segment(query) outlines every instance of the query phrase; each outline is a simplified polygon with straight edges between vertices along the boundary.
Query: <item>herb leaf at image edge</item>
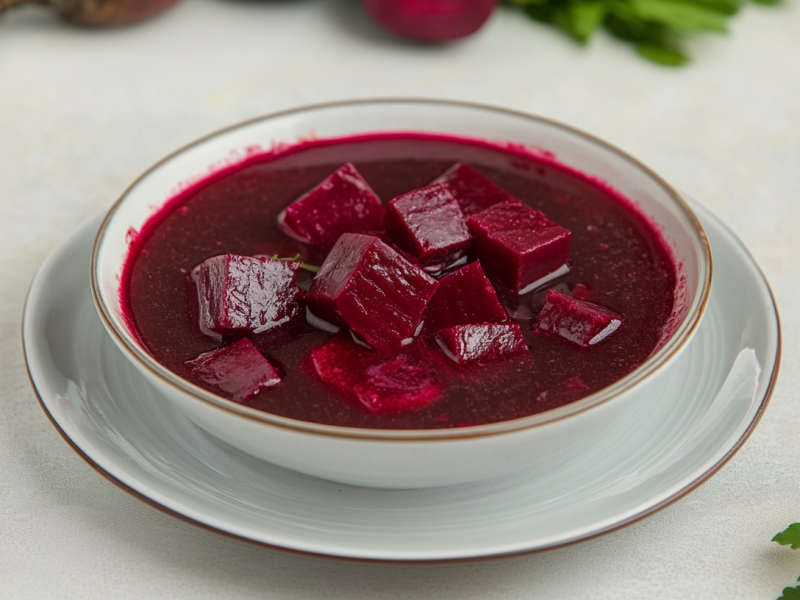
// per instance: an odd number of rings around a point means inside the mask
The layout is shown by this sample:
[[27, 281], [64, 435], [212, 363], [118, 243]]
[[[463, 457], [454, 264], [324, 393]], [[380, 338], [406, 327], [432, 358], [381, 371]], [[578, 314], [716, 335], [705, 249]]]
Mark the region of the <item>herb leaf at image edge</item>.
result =
[[789, 545], [792, 549], [796, 549], [800, 548], [800, 523], [794, 523], [783, 531], [775, 535], [771, 540], [781, 545]]
[[784, 589], [781, 596], [776, 600], [800, 600], [800, 586], [795, 587], [788, 587]]
[[[702, 32], [723, 33], [727, 32], [727, 20], [738, 12], [743, 0], [504, 0], [509, 4], [519, 7], [532, 19], [555, 26], [580, 43], [586, 44], [596, 30], [602, 26], [614, 36], [634, 45], [639, 55], [652, 62], [667, 66], [680, 66], [691, 60], [680, 44], [687, 36]], [[778, 4], [781, 0], [751, 0], [760, 4]]]
[[[771, 541], [775, 542], [781, 545], [787, 545], [794, 549], [800, 548], [800, 523], [793, 523], [783, 531], [775, 535]], [[800, 585], [793, 587], [787, 587], [783, 589], [782, 594], [777, 600], [800, 600]], [[796, 580], [800, 582], [800, 577]]]

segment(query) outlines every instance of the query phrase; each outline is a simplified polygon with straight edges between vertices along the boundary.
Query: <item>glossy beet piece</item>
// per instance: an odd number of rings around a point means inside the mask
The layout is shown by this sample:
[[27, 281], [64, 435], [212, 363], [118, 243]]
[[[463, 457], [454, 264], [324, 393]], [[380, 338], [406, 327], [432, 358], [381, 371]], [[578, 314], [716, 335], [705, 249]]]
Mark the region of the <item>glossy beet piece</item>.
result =
[[527, 293], [568, 272], [570, 242], [571, 232], [549, 220], [541, 212], [522, 204], [514, 202], [505, 202], [491, 207], [471, 217], [468, 222], [474, 238], [473, 246], [485, 269], [496, 277], [511, 290], [520, 294]]
[[334, 387], [350, 398], [359, 402], [370, 412], [383, 414], [411, 410], [429, 405], [441, 397], [442, 389], [431, 376], [430, 367], [409, 351], [394, 355], [388, 355], [360, 347], [346, 338], [336, 337], [311, 350], [311, 358], [315, 371], [324, 382]]
[[377, 196], [351, 163], [346, 163], [318, 185], [286, 208], [279, 218], [279, 222], [284, 232], [293, 237], [322, 249], [331, 248], [343, 233], [374, 233], [382, 230], [385, 210]]
[[535, 332], [550, 337], [558, 337], [569, 341], [583, 348], [587, 348], [601, 342], [616, 331], [622, 324], [622, 317], [609, 309], [590, 302], [576, 299], [551, 289], [545, 297], [545, 304], [536, 319]]
[[244, 333], [261, 333], [297, 319], [302, 313], [302, 291], [296, 282], [296, 272], [301, 262], [277, 260], [265, 257], [254, 257], [226, 254], [207, 259], [193, 271], [199, 306], [200, 328], [205, 333], [225, 334]]
[[386, 212], [385, 223], [387, 232], [395, 243], [402, 249], [414, 256], [427, 271], [439, 271], [461, 258], [471, 244], [471, 236], [458, 203], [446, 184], [434, 184], [401, 195], [389, 202]]
[[516, 356], [527, 355], [528, 350], [519, 325], [515, 323], [505, 324], [487, 324], [474, 325], [459, 325], [440, 331], [435, 338], [437, 342], [447, 356], [460, 366], [467, 366], [479, 364], [487, 364], [504, 360]]
[[236, 402], [242, 402], [251, 398], [265, 388], [277, 385], [282, 379], [271, 364], [255, 347], [249, 339], [244, 338], [229, 346], [202, 354], [195, 359], [186, 363], [194, 375], [205, 383], [219, 388], [227, 397]]
[[348, 326], [372, 347], [385, 352], [395, 352], [410, 342], [418, 331], [425, 308], [440, 284], [376, 237], [356, 234], [343, 234], [323, 263], [306, 296], [307, 305], [315, 315], [331, 323]]
[[386, 30], [400, 36], [411, 39], [432, 42], [441, 42], [465, 37], [475, 32], [484, 24], [491, 14], [496, 4], [496, 0], [363, 0], [364, 7], [370, 16]]
[[446, 276], [439, 281], [439, 287], [428, 305], [425, 315], [425, 329], [433, 332], [459, 325], [490, 323], [503, 323], [508, 321], [508, 315], [500, 302], [494, 289], [484, 273], [478, 260]]
[[520, 203], [516, 198], [495, 184], [489, 179], [468, 165], [461, 163], [457, 163], [437, 179], [434, 183], [444, 183], [448, 185], [451, 192], [457, 201], [464, 215], [468, 217], [492, 206], [504, 202]]

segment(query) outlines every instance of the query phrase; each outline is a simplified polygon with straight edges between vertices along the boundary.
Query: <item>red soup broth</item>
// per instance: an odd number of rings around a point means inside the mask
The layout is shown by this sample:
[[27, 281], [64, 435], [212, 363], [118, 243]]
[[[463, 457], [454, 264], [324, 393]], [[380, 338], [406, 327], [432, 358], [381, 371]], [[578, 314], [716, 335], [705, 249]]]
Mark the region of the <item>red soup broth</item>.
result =
[[[225, 392], [200, 380], [185, 363], [237, 339], [212, 339], [199, 331], [197, 294], [190, 273], [202, 261], [220, 254], [300, 256], [306, 263], [320, 265], [325, 255], [281, 232], [276, 220], [282, 210], [346, 162], [352, 162], [385, 204], [396, 196], [427, 185], [456, 163], [467, 163], [515, 197], [571, 231], [571, 271], [547, 286], [612, 309], [624, 318], [624, 325], [606, 340], [588, 349], [534, 333], [534, 318], [543, 305], [547, 288], [518, 297], [494, 285], [513, 322], [520, 324], [531, 360], [509, 360], [470, 369], [455, 369], [432, 340], [418, 339], [407, 352], [419, 352], [442, 396], [435, 402], [412, 410], [384, 413], [371, 412], [350, 396], [324, 383], [316, 374], [309, 353], [333, 335], [305, 323], [248, 337], [279, 371], [282, 381], [243, 402], [254, 409], [304, 421], [359, 428], [426, 429], [472, 426], [520, 418], [563, 406], [611, 385], [644, 363], [657, 347], [673, 310], [677, 268], [659, 231], [630, 201], [604, 184], [557, 163], [553, 158], [476, 140], [402, 132], [308, 142], [251, 157], [197, 183], [173, 198], [134, 236], [123, 272], [121, 296], [125, 319], [139, 341], [156, 360], [182, 378], [223, 396]], [[300, 281], [307, 286], [312, 275], [301, 271]]]

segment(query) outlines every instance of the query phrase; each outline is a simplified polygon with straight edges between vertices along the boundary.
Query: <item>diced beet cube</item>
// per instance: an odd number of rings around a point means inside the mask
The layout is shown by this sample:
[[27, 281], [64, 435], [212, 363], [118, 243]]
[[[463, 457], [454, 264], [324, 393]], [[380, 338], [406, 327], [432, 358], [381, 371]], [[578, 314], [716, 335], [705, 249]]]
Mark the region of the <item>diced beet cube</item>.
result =
[[306, 296], [306, 301], [313, 314], [330, 323], [348, 326], [374, 348], [386, 352], [395, 352], [410, 341], [418, 331], [425, 308], [439, 286], [438, 282], [410, 263], [393, 249], [375, 237], [357, 234], [343, 234], [323, 263]]
[[387, 207], [385, 219], [386, 229], [392, 240], [402, 249], [413, 255], [426, 270], [438, 271], [462, 257], [471, 244], [471, 236], [459, 206], [446, 184], [434, 184], [407, 193], [397, 197], [390, 201]]
[[244, 338], [229, 346], [201, 354], [195, 359], [186, 363], [192, 373], [205, 383], [216, 386], [229, 395], [233, 401], [242, 402], [256, 395], [264, 388], [277, 385], [281, 380], [277, 372], [267, 359], [258, 351], [249, 339]]
[[440, 331], [436, 337], [437, 342], [448, 357], [461, 366], [492, 363], [516, 356], [527, 354], [528, 350], [519, 325], [515, 323], [505, 324], [493, 324], [487, 323], [478, 325], [459, 325]]
[[562, 338], [585, 348], [592, 346], [602, 341], [615, 332], [622, 324], [622, 317], [616, 313], [602, 306], [586, 301], [576, 299], [551, 289], [545, 297], [545, 304], [536, 319], [535, 331], [545, 336]]
[[500, 302], [494, 289], [484, 273], [480, 263], [476, 261], [446, 276], [439, 281], [439, 287], [428, 305], [425, 315], [425, 329], [433, 332], [459, 325], [490, 323], [502, 323], [508, 321], [508, 315]]
[[385, 210], [379, 198], [351, 163], [346, 163], [322, 182], [286, 208], [277, 219], [285, 233], [302, 241], [324, 249], [330, 248], [343, 233], [373, 233], [382, 230]]
[[540, 212], [524, 204], [507, 202], [495, 205], [471, 217], [468, 222], [474, 238], [473, 243], [475, 251], [487, 271], [493, 274], [507, 287], [520, 294], [527, 293], [568, 272], [569, 252], [571, 232], [549, 220]]
[[200, 329], [206, 333], [227, 334], [252, 332], [261, 333], [293, 320], [302, 314], [301, 298], [303, 294], [296, 282], [296, 272], [301, 263], [292, 261], [277, 260], [265, 257], [252, 257], [227, 254], [209, 258], [194, 269], [193, 276], [197, 290], [200, 318]]
[[318, 375], [326, 383], [338, 389], [348, 396], [358, 401], [369, 411], [375, 413], [392, 413], [424, 407], [438, 400], [442, 394], [442, 388], [431, 375], [429, 365], [412, 355], [405, 352], [391, 356], [360, 347], [346, 338], [336, 337], [311, 350], [311, 360]]
[[461, 163], [457, 163], [433, 182], [436, 183], [446, 183], [450, 188], [451, 192], [457, 201], [464, 215], [468, 217], [494, 205], [504, 202], [520, 203], [516, 198], [495, 184], [489, 179], [468, 165]]

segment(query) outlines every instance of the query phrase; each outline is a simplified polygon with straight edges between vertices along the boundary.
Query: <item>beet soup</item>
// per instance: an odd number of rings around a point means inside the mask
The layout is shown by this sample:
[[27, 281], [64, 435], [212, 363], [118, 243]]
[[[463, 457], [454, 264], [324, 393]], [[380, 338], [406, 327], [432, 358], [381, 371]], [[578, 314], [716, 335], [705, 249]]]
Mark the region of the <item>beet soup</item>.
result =
[[127, 323], [145, 349], [165, 367], [198, 386], [258, 410], [300, 420], [349, 427], [405, 429], [427, 429], [471, 426], [520, 418], [571, 403], [612, 384], [644, 363], [658, 346], [673, 309], [677, 267], [657, 229], [631, 203], [608, 187], [544, 157], [475, 140], [423, 134], [397, 133], [308, 142], [251, 157], [196, 184], [172, 199], [133, 237], [122, 277], [121, 298]]

